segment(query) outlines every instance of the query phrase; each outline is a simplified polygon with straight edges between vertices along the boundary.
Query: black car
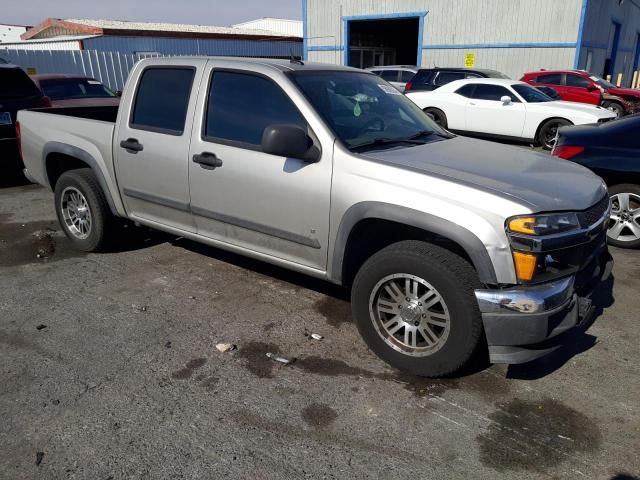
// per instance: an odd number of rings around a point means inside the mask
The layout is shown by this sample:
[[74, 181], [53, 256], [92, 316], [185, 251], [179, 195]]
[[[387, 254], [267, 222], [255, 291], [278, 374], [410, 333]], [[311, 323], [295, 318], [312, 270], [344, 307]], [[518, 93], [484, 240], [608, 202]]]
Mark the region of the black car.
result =
[[502, 73], [494, 70], [484, 69], [458, 68], [441, 68], [437, 67], [429, 69], [420, 69], [405, 87], [405, 92], [412, 91], [431, 91], [436, 89], [453, 81], [472, 78], [497, 78], [508, 79], [509, 77]]
[[18, 110], [31, 108], [51, 106], [50, 100], [46, 97], [42, 93], [26, 73], [15, 64], [0, 64], [0, 175], [7, 173], [15, 173], [10, 170], [22, 169], [16, 139], [16, 119]]
[[625, 248], [640, 248], [640, 113], [629, 117], [598, 125], [560, 128], [558, 138], [552, 154], [560, 158], [573, 161], [587, 167], [604, 179], [609, 189], [612, 210], [608, 233], [609, 244]]

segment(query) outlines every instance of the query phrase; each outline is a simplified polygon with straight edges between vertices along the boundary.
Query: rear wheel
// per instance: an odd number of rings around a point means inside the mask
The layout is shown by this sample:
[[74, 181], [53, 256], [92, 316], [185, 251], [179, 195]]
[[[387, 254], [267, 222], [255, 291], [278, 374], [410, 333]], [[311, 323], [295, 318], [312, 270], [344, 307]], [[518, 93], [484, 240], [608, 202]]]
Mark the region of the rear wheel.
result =
[[104, 194], [93, 171], [89, 167], [70, 171], [63, 173], [58, 180], [55, 187], [55, 198], [56, 212], [60, 223], [66, 235], [77, 249], [88, 252], [100, 250], [106, 246], [113, 222], [113, 218]]
[[446, 129], [448, 127], [448, 123], [446, 115], [442, 110], [435, 108], [429, 107], [424, 109], [424, 112], [428, 115], [441, 127]]
[[640, 248], [640, 186], [632, 184], [621, 184], [609, 188], [609, 192], [611, 200], [612, 208], [609, 226], [607, 234], [608, 242], [612, 245], [623, 248]]
[[608, 101], [602, 104], [603, 107], [615, 113], [617, 118], [623, 117], [625, 113], [624, 108], [620, 103]]
[[561, 119], [549, 119], [539, 129], [537, 141], [545, 150], [551, 150], [554, 146], [557, 140], [557, 136], [559, 128], [572, 125], [572, 123], [567, 120]]
[[352, 289], [352, 310], [358, 329], [370, 349], [389, 364], [399, 369], [422, 376], [435, 377], [451, 374], [465, 365], [482, 342], [482, 322], [474, 292], [479, 285], [476, 273], [465, 260], [441, 247], [418, 241], [403, 241], [385, 248], [368, 259], [357, 274]]

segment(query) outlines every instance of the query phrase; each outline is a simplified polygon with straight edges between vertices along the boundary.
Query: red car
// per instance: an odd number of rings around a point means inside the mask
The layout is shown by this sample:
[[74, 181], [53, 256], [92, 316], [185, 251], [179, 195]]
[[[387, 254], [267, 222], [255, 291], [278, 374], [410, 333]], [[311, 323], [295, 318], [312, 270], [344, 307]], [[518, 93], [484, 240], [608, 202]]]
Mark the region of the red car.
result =
[[50, 98], [53, 107], [94, 106], [118, 106], [120, 99], [117, 92], [114, 92], [95, 79], [82, 76], [66, 74], [40, 74], [31, 76], [34, 82], [46, 96]]
[[553, 88], [559, 93], [561, 100], [600, 105], [613, 111], [619, 116], [640, 112], [640, 90], [617, 87], [613, 84], [597, 76], [584, 71], [573, 70], [565, 71], [552, 71], [542, 70], [537, 72], [526, 73], [521, 80], [535, 86], [548, 86]]

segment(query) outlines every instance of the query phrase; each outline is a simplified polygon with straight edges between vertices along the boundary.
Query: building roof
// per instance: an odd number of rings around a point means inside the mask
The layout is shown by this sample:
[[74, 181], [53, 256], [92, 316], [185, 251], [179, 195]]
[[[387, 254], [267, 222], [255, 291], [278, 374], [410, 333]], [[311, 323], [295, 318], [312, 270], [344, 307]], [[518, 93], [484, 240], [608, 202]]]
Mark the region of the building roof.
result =
[[285, 39], [289, 40], [296, 37], [288, 36], [269, 30], [247, 29], [231, 27], [162, 23], [120, 21], [116, 20], [60, 19], [49, 18], [20, 36], [24, 40], [57, 37], [64, 35], [105, 35], [183, 37], [192, 38], [243, 38], [250, 37], [254, 39]]
[[258, 29], [270, 31], [278, 34], [290, 36], [303, 37], [303, 21], [297, 20], [269, 17], [262, 17], [264, 18], [255, 19], [232, 25], [233, 28], [249, 29], [253, 30]]

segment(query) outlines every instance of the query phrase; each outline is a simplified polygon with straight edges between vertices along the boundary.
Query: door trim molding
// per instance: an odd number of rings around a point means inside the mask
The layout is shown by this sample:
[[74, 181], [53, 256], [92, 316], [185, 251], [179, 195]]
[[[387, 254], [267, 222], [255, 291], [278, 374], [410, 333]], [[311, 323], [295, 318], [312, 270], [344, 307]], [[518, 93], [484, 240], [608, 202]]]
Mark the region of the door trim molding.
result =
[[163, 197], [124, 187], [123, 192], [126, 196], [140, 200], [160, 205], [166, 207], [181, 211], [188, 212], [190, 211], [190, 205], [187, 203], [165, 197]]
[[279, 229], [266, 225], [232, 216], [226, 215], [199, 207], [191, 206], [191, 210], [194, 215], [235, 226], [274, 237], [305, 246], [316, 249], [320, 249], [321, 245], [318, 239]]

